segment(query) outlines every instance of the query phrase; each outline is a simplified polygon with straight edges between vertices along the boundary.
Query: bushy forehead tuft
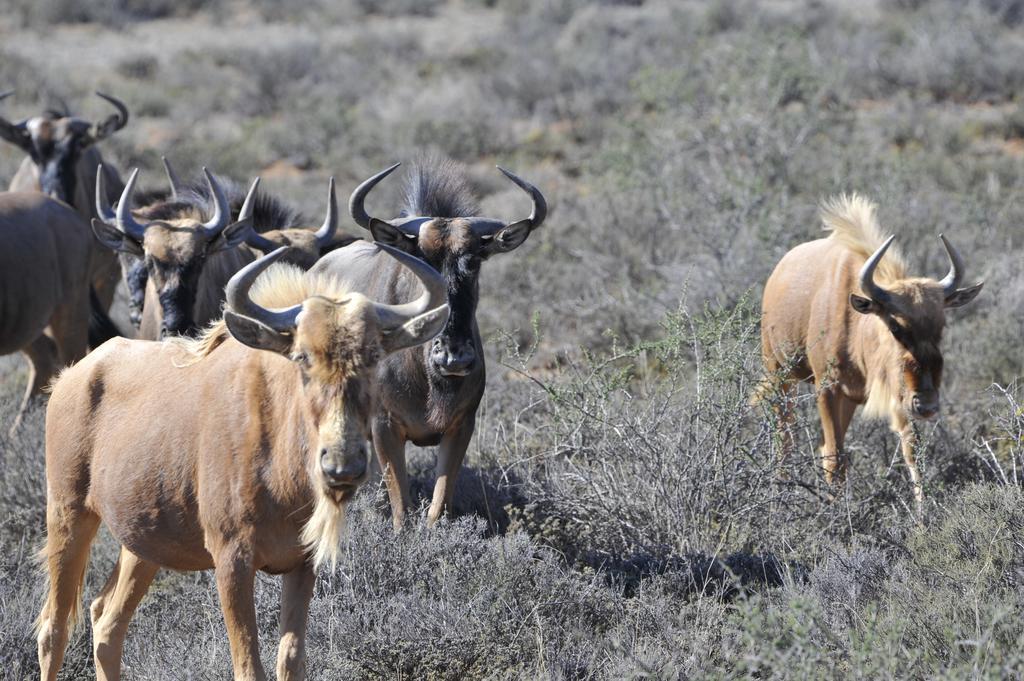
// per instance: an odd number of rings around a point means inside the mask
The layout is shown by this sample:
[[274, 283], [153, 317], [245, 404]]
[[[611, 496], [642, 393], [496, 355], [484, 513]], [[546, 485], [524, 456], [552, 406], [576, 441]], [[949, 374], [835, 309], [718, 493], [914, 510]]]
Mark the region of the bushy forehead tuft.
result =
[[293, 265], [279, 262], [274, 264], [259, 276], [250, 291], [250, 296], [255, 303], [268, 308], [283, 308], [301, 303], [308, 298], [319, 296], [329, 299], [340, 300], [350, 295], [347, 284], [336, 277], [325, 273], [314, 274], [308, 273]]
[[451, 218], [472, 216], [478, 213], [477, 202], [470, 188], [463, 168], [452, 160], [436, 156], [423, 156], [415, 161], [407, 178], [405, 189], [405, 203], [403, 214], [411, 216], [423, 216]]

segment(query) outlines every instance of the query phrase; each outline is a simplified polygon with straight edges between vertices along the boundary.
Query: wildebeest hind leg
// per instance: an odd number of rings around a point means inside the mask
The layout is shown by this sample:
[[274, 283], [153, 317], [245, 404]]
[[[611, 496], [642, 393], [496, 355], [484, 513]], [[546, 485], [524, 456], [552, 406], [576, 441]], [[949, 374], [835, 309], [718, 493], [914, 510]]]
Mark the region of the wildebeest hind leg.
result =
[[428, 525], [434, 525], [446, 509], [450, 509], [455, 490], [456, 480], [474, 430], [475, 420], [471, 416], [453, 430], [445, 433], [439, 446], [436, 468], [436, 478], [431, 505], [428, 511]]
[[150, 585], [159, 568], [156, 564], [141, 559], [122, 547], [119, 558], [107, 583], [99, 597], [93, 601], [90, 609], [93, 633], [93, 649], [97, 680], [102, 681], [115, 681], [120, 678], [121, 660], [124, 640], [131, 617]]
[[76, 620], [80, 608], [81, 592], [91, 544], [99, 525], [99, 516], [78, 506], [66, 507], [48, 498], [47, 511], [47, 535], [43, 555], [49, 580], [48, 589], [43, 608], [37, 620], [37, 641], [41, 678], [47, 681], [55, 680], [63, 660], [68, 638], [70, 620]]
[[50, 380], [56, 374], [58, 357], [57, 347], [52, 338], [45, 334], [42, 334], [22, 350], [29, 363], [28, 382], [23, 399], [10, 430], [11, 436], [16, 432], [33, 397], [39, 395]]

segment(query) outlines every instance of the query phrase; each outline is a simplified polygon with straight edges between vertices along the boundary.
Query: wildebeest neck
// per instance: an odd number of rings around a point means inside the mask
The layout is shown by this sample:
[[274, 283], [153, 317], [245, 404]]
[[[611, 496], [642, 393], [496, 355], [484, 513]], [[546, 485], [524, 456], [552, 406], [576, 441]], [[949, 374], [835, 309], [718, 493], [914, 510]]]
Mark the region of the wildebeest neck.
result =
[[426, 260], [442, 273], [446, 283], [450, 313], [446, 324], [440, 335], [427, 347], [427, 363], [433, 378], [449, 378], [464, 377], [473, 372], [481, 360], [482, 354], [475, 323], [475, 314], [479, 296], [478, 280], [480, 260], [480, 240], [466, 220], [437, 218], [421, 227], [417, 244]]
[[43, 193], [73, 205], [76, 187], [75, 166], [77, 162], [77, 154], [69, 152], [67, 153], [59, 153], [45, 160], [40, 166], [40, 187]]

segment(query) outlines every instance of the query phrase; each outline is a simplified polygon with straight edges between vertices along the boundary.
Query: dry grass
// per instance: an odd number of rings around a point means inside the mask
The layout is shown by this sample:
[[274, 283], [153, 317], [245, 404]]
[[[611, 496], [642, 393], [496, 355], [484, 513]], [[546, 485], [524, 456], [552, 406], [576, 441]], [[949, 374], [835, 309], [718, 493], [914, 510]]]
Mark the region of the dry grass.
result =
[[[586, 2], [571, 0], [351, 3], [304, 0], [287, 13], [272, 2], [96, 2], [16, 2], [1, 27], [0, 89], [18, 88], [1, 110], [15, 119], [62, 98], [86, 116], [106, 109], [90, 92], [111, 91], [130, 103], [133, 121], [103, 148], [122, 171], [136, 164], [156, 183], [160, 153], [170, 153], [181, 171], [206, 166], [242, 180], [260, 172], [267, 187], [319, 216], [325, 178], [335, 174], [342, 191], [389, 163], [434, 150], [464, 163], [486, 213], [519, 216], [525, 199], [492, 168], [498, 162], [543, 187], [552, 207], [549, 222], [520, 249], [483, 266], [480, 323], [489, 345], [489, 383], [452, 521], [432, 533], [418, 528], [394, 537], [369, 491], [357, 502], [346, 559], [319, 582], [311, 615], [311, 678], [1007, 678], [1024, 672], [1021, 398], [1016, 382], [1024, 371], [1023, 200], [1020, 6], [1011, 0], [834, 2]], [[761, 284], [787, 248], [821, 233], [816, 208], [823, 197], [851, 190], [877, 200], [882, 229], [896, 233], [911, 274], [941, 275], [946, 266], [937, 233], [945, 232], [968, 258], [968, 277], [988, 282], [977, 302], [953, 313], [945, 342], [944, 419], [924, 429], [927, 526], [915, 524], [896, 440], [880, 423], [856, 421], [848, 439], [854, 461], [849, 484], [832, 501], [812, 457], [819, 427], [806, 395], [799, 406], [798, 451], [778, 479], [777, 431], [770, 412], [747, 402], [759, 377], [757, 307]], [[36, 411], [16, 441], [0, 440], [0, 662], [10, 679], [36, 675], [31, 628], [43, 583], [28, 561], [43, 527], [42, 412]], [[125, 655], [126, 676], [149, 679], [222, 679], [230, 663], [211, 575], [160, 576], [133, 622]], [[276, 647], [277, 582], [265, 577], [258, 592], [266, 664]], [[4, 431], [23, 381], [19, 358], [0, 367], [0, 429]], [[88, 627], [73, 641], [64, 678], [92, 678]], [[105, 535], [96, 547], [85, 593], [94, 595], [114, 560], [114, 541]], [[418, 497], [424, 496], [434, 452], [410, 447]], [[374, 213], [398, 207], [397, 181], [373, 196]], [[0, 146], [0, 181], [10, 177], [21, 156]]]

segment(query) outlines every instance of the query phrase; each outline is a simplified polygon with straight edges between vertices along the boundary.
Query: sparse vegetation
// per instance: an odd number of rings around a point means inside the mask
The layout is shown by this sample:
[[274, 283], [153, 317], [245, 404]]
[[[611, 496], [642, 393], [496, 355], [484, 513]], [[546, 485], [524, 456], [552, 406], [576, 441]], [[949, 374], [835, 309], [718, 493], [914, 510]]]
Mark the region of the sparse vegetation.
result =
[[[336, 175], [341, 193], [375, 170], [430, 150], [464, 162], [487, 214], [519, 215], [524, 198], [492, 169], [501, 162], [543, 188], [553, 207], [548, 221], [516, 255], [484, 265], [479, 320], [490, 350], [488, 388], [451, 520], [431, 532], [418, 525], [396, 536], [380, 513], [380, 490], [367, 489], [354, 505], [345, 561], [319, 580], [310, 616], [310, 678], [1012, 678], [1024, 675], [1024, 395], [1024, 276], [1024, 116], [1020, 109], [1023, 3], [1012, 0], [612, 2], [540, 0], [437, 2], [15, 2], [1, 25], [0, 90], [17, 89], [0, 107], [11, 120], [63, 103], [88, 115], [97, 88], [125, 99], [134, 120], [102, 149], [122, 171], [139, 164], [153, 183], [164, 152], [185, 172], [203, 165], [244, 180], [260, 172], [265, 186], [318, 216], [325, 176]], [[940, 275], [946, 266], [937, 232], [950, 234], [968, 259], [968, 279], [988, 282], [978, 301], [950, 315], [941, 421], [923, 426], [926, 523], [916, 524], [897, 442], [884, 423], [855, 420], [846, 443], [854, 458], [849, 483], [833, 495], [816, 468], [818, 424], [806, 391], [797, 410], [797, 452], [779, 465], [777, 428], [769, 406], [749, 404], [759, 373], [758, 303], [762, 284], [786, 249], [819, 233], [816, 205], [823, 197], [851, 189], [873, 196], [915, 274]], [[0, 441], [0, 677], [22, 680], [38, 674], [31, 628], [44, 586], [32, 558], [44, 527], [43, 409], [35, 408], [18, 437]], [[126, 678], [221, 679], [231, 666], [212, 575], [162, 573], [133, 620], [125, 651]], [[264, 576], [257, 588], [265, 664], [276, 652], [277, 579]], [[23, 386], [22, 359], [0, 359], [0, 430], [5, 432]], [[92, 678], [89, 625], [73, 636], [62, 678]], [[117, 556], [112, 538], [104, 534], [93, 551], [85, 598], [96, 594]], [[433, 452], [409, 447], [419, 499], [432, 472]], [[22, 156], [0, 146], [0, 185], [9, 180]], [[396, 183], [382, 186], [373, 206], [398, 206]]]

